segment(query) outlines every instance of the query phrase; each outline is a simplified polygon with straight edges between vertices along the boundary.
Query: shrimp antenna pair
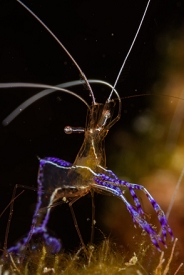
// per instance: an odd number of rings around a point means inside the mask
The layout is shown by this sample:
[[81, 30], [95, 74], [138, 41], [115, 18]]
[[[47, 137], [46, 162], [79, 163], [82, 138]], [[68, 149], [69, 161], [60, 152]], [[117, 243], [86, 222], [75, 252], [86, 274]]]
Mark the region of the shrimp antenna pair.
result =
[[78, 98], [87, 105], [83, 98], [76, 94], [63, 88], [73, 87], [71, 86], [81, 85], [85, 83], [87, 88], [89, 91], [92, 98], [92, 104], [95, 105], [96, 103], [94, 94], [92, 89], [90, 83], [96, 83], [109, 86], [111, 89], [107, 102], [111, 100], [113, 92], [116, 94], [119, 102], [119, 109], [117, 117], [114, 123], [120, 119], [121, 113], [121, 100], [119, 95], [115, 88], [117, 84], [123, 69], [130, 54], [138, 35], [140, 30], [146, 14], [151, 0], [148, 1], [142, 17], [135, 35], [128, 51], [125, 57], [114, 84], [113, 86], [108, 83], [104, 81], [98, 80], [88, 80], [80, 67], [76, 61], [63, 44], [50, 29], [33, 11], [22, 2], [19, 0], [15, 0], [20, 4], [44, 27], [55, 40], [62, 48], [73, 62], [82, 77], [83, 81], [73, 81], [66, 83], [61, 84], [53, 87], [49, 85], [45, 85], [33, 83], [0, 83], [0, 88], [9, 88], [22, 87], [27, 88], [29, 87], [36, 88], [51, 89], [47, 90], [41, 92], [27, 100], [22, 104], [15, 109], [8, 117], [3, 120], [3, 125], [9, 124], [17, 115], [34, 102], [42, 97], [59, 90], [63, 92], [69, 93]]

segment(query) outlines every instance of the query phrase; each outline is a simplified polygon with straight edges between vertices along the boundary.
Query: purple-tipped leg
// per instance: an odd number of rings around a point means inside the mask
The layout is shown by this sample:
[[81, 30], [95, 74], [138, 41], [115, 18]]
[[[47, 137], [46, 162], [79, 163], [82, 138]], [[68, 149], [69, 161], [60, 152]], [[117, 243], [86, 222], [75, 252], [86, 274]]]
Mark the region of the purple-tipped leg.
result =
[[44, 245], [49, 253], [55, 254], [59, 252], [61, 250], [62, 246], [60, 240], [56, 238], [49, 235], [46, 229], [41, 228], [37, 227], [32, 233], [31, 240], [28, 241], [29, 234], [28, 236], [24, 238], [15, 245], [8, 249], [8, 253], [13, 253], [20, 256], [20, 257], [24, 257], [27, 251], [37, 250], [40, 246]]
[[32, 220], [32, 224], [29, 232], [26, 237], [22, 238], [16, 245], [8, 249], [8, 253], [13, 252], [23, 258], [28, 248], [32, 250], [37, 249], [41, 245], [45, 245], [48, 251], [55, 254], [61, 250], [61, 245], [60, 241], [56, 238], [51, 236], [48, 232], [46, 227], [50, 216], [51, 207], [57, 193], [61, 188], [62, 184], [66, 181], [67, 177], [68, 170], [72, 165], [71, 163], [52, 157], [48, 157], [44, 159], [40, 159], [40, 163], [38, 176], [37, 183], [38, 181], [37, 201], [36, 208]]
[[[94, 188], [98, 190], [104, 190], [120, 198], [125, 204], [127, 208], [127, 209], [131, 215], [134, 222], [136, 223], [144, 230], [148, 233], [152, 242], [156, 247], [159, 251], [160, 249], [159, 243], [162, 243], [166, 248], [166, 242], [165, 244], [167, 233], [169, 233], [173, 241], [174, 237], [172, 231], [168, 224], [167, 219], [164, 213], [161, 208], [158, 204], [144, 187], [140, 185], [136, 184], [132, 184], [125, 181], [119, 180], [118, 178], [114, 177], [112, 178], [104, 174], [98, 174], [98, 176], [94, 178], [94, 179], [96, 183]], [[136, 194], [135, 193], [134, 189], [138, 190], [142, 190], [145, 193], [152, 205], [157, 214], [159, 222], [160, 222], [161, 226], [161, 237], [159, 236], [150, 224], [146, 221], [145, 216], [140, 203]], [[134, 208], [125, 198], [120, 188], [122, 186], [126, 186], [129, 190], [133, 198], [135, 204]]]

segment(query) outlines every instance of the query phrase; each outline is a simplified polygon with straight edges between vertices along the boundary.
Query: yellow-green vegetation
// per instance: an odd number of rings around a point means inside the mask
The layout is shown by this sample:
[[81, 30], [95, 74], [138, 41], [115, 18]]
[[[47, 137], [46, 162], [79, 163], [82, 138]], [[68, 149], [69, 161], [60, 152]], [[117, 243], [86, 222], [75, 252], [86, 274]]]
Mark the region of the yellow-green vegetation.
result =
[[139, 252], [134, 252], [131, 256], [127, 253], [120, 251], [115, 244], [106, 239], [98, 246], [91, 245], [87, 246], [88, 256], [87, 258], [82, 248], [81, 248], [74, 253], [61, 253], [57, 255], [48, 254], [45, 245], [40, 250], [29, 252], [24, 256], [24, 259], [19, 259], [12, 254], [6, 260], [2, 259], [0, 266], [0, 275], [15, 275], [19, 274], [26, 275], [38, 275], [45, 274], [49, 275], [53, 274], [58, 275], [64, 275], [77, 274], [82, 275], [89, 274], [96, 274], [111, 275], [120, 274], [131, 275], [135, 274], [139, 275], [150, 274], [155, 275], [178, 274], [182, 274], [181, 263], [176, 263], [175, 247], [177, 240], [176, 238], [166, 258], [163, 251], [162, 253], [157, 252], [155, 248], [149, 247], [141, 248]]

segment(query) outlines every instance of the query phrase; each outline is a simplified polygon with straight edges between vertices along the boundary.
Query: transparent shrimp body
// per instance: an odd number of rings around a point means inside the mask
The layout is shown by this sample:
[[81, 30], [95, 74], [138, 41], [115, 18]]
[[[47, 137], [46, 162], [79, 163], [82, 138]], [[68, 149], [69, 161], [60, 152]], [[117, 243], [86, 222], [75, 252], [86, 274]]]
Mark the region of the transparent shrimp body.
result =
[[[33, 216], [31, 229], [27, 236], [14, 246], [9, 249], [8, 252], [23, 253], [34, 234], [42, 234], [46, 243], [50, 248], [48, 249], [54, 253], [59, 251], [61, 247], [59, 240], [48, 235], [46, 227], [49, 219], [51, 208], [59, 201], [70, 202], [70, 207], [72, 207], [73, 202], [90, 192], [96, 184], [94, 180], [94, 176], [105, 172], [106, 158], [104, 144], [104, 139], [108, 132], [115, 103], [116, 102], [112, 101], [104, 104], [96, 104], [92, 106], [88, 112], [86, 127], [84, 134], [84, 141], [75, 160], [73, 166], [71, 163], [52, 157], [47, 157], [40, 160], [38, 176], [38, 194], [37, 205]], [[77, 230], [82, 243], [84, 245], [79, 229]], [[105, 175], [110, 175], [107, 171]], [[75, 221], [76, 224], [77, 222], [74, 216]]]
[[[104, 104], [93, 104], [88, 114], [86, 128], [84, 132], [84, 141], [73, 164], [57, 158], [49, 157], [40, 160], [40, 164], [38, 176], [38, 196], [37, 205], [33, 216], [31, 229], [27, 236], [14, 246], [7, 251], [19, 254], [24, 253], [33, 235], [37, 234], [41, 234], [44, 241], [50, 252], [55, 253], [60, 252], [61, 245], [59, 240], [49, 235], [47, 231], [47, 224], [49, 220], [50, 212], [51, 208], [59, 202], [69, 202], [70, 207], [74, 222], [76, 228], [81, 242], [85, 250], [85, 247], [72, 206], [78, 199], [90, 192], [93, 200], [93, 192], [106, 193], [117, 197], [124, 202], [128, 211], [132, 217], [134, 223], [138, 224], [142, 229], [148, 233], [153, 244], [160, 250], [160, 243], [166, 246], [165, 242], [168, 232], [173, 240], [173, 234], [168, 224], [165, 214], [157, 203], [149, 193], [143, 186], [137, 184], [133, 184], [119, 179], [112, 171], [106, 169], [106, 161], [104, 145], [104, 139], [107, 134], [109, 129], [119, 118], [119, 116], [112, 120], [113, 111], [115, 104], [113, 100]], [[147, 221], [140, 202], [134, 190], [141, 190], [145, 193], [157, 214], [161, 227], [161, 237]], [[126, 199], [123, 194], [122, 188], [128, 188], [135, 204], [131, 205]], [[94, 213], [92, 213], [92, 221], [93, 223]]]
[[99, 173], [99, 166], [106, 167], [106, 160], [104, 144], [104, 139], [108, 132], [109, 128], [109, 124], [112, 118], [113, 110], [116, 102], [112, 101], [104, 104], [96, 104], [92, 106], [90, 111], [87, 117], [88, 118], [87, 122], [87, 126], [85, 132], [84, 141], [73, 165], [80, 166], [86, 166], [92, 169], [95, 173]]

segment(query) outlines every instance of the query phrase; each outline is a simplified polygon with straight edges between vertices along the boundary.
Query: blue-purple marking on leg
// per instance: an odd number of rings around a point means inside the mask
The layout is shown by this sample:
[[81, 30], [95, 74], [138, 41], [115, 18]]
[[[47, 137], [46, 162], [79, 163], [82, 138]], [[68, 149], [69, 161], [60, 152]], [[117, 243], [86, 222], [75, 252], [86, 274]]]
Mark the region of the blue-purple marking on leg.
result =
[[120, 180], [116, 181], [105, 175], [98, 175], [101, 176], [103, 180], [121, 185], [126, 185], [129, 189], [130, 191], [129, 185], [133, 191], [133, 189], [134, 189], [143, 191], [146, 195], [151, 203], [156, 213], [157, 213], [158, 219], [161, 225], [162, 231], [162, 233], [164, 241], [166, 241], [166, 239], [167, 231], [168, 231], [173, 241], [174, 238], [173, 233], [171, 229], [168, 224], [167, 219], [163, 211], [156, 201], [153, 198], [149, 192], [141, 185], [128, 183], [124, 181]]
[[[173, 234], [171, 229], [168, 224], [166, 217], [164, 213], [160, 207], [145, 188], [141, 185], [128, 183], [124, 181], [112, 178], [104, 174], [98, 174], [98, 176], [93, 179], [99, 184], [109, 189], [107, 191], [112, 193], [118, 197], [119, 197], [125, 202], [126, 206], [132, 217], [134, 222], [136, 222], [149, 234], [151, 239], [153, 243], [157, 248], [159, 251], [160, 249], [158, 242], [161, 242], [166, 248], [166, 244], [165, 244], [167, 232], [170, 234], [172, 239], [173, 239]], [[145, 219], [144, 217], [141, 217], [142, 211], [140, 212], [137, 207], [139, 204], [136, 199], [135, 203], [137, 208], [136, 211], [126, 200], [123, 195], [121, 189], [117, 186], [126, 186], [129, 188], [130, 192], [134, 189], [141, 190], [146, 194], [153, 207], [157, 214], [159, 222], [160, 222], [162, 229], [162, 234], [163, 238], [160, 237], [154, 230], [151, 226]], [[131, 194], [133, 198], [134, 199], [134, 193], [131, 193]], [[136, 197], [138, 200], [137, 196]]]
[[46, 246], [50, 247], [50, 249], [51, 253], [55, 253], [59, 252], [61, 248], [61, 244], [59, 240], [49, 235], [47, 232], [46, 226], [48, 222], [49, 218], [49, 213], [46, 213], [45, 217], [41, 223], [37, 224], [38, 217], [42, 214], [39, 211], [41, 207], [42, 201], [42, 196], [44, 193], [43, 187], [44, 177], [44, 165], [48, 163], [55, 165], [62, 168], [68, 167], [72, 166], [72, 164], [63, 160], [51, 157], [46, 157], [48, 158], [41, 159], [40, 162], [39, 171], [37, 181], [38, 185], [37, 200], [36, 208], [33, 215], [31, 228], [27, 236], [21, 239], [16, 245], [9, 248], [7, 252], [13, 252], [17, 254], [24, 254], [26, 248], [29, 242], [33, 235], [39, 234], [42, 235], [45, 242]]
[[106, 170], [111, 174], [111, 173], [112, 172], [112, 173], [115, 178], [115, 179], [108, 176], [104, 174], [99, 174], [100, 178], [101, 176], [103, 180], [108, 181], [112, 184], [113, 184], [124, 186], [128, 188], [133, 199], [135, 203], [135, 205], [137, 209], [138, 213], [144, 215], [144, 212], [142, 208], [138, 198], [132, 187], [130, 183], [125, 181], [119, 180], [116, 175], [110, 170]]
[[101, 180], [100, 179], [95, 177], [94, 179], [97, 183], [99, 188], [101, 186], [105, 187], [103, 188], [102, 189], [120, 198], [125, 204], [127, 208], [127, 209], [131, 215], [134, 222], [135, 222], [144, 230], [148, 233], [150, 237], [152, 242], [156, 247], [160, 252], [160, 248], [158, 242], [160, 242], [164, 244], [165, 246], [165, 242], [159, 237], [155, 231], [147, 221], [143, 219], [140, 215], [134, 208], [134, 207], [129, 204], [129, 203], [122, 194], [122, 192], [120, 188], [116, 186], [114, 186]]
[[156, 201], [153, 198], [149, 192], [141, 185], [136, 184], [132, 184], [132, 188], [135, 189], [143, 191], [146, 195], [148, 199], [152, 205], [156, 213], [157, 213], [158, 219], [161, 225], [162, 233], [161, 231], [164, 241], [166, 241], [167, 231], [168, 231], [170, 235], [172, 240], [174, 239], [174, 236], [172, 231], [168, 224], [167, 218], [166, 217], [163, 211]]

